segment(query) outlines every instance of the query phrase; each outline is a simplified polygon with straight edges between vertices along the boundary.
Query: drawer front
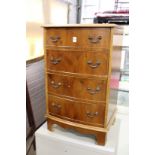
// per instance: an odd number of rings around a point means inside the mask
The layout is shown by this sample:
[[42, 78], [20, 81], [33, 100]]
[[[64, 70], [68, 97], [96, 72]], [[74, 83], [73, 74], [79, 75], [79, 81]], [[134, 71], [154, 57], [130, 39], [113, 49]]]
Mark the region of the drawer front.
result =
[[68, 118], [73, 119], [74, 115], [73, 104], [70, 104], [72, 103], [66, 101], [63, 99], [61, 99], [57, 97], [55, 97], [51, 95], [50, 94], [48, 98], [49, 114], [57, 116], [65, 117]]
[[46, 46], [60, 46], [65, 47], [63, 46], [81, 47], [87, 47], [96, 48], [100, 47], [108, 49], [110, 48], [110, 28], [46, 28], [45, 31], [45, 42]]
[[75, 111], [74, 119], [77, 120], [93, 124], [102, 124], [102, 125], [104, 124], [105, 108], [103, 105], [97, 104], [96, 105], [92, 104], [75, 104], [74, 108], [75, 106], [74, 113]]
[[75, 77], [60, 75], [52, 74], [48, 74], [48, 89], [49, 93], [52, 93], [60, 95], [73, 97], [85, 100], [86, 100], [105, 101], [106, 97], [106, 80], [96, 79], [89, 79], [85, 78]]
[[97, 104], [98, 105], [93, 104], [89, 104], [81, 102], [77, 102], [77, 101], [67, 99], [53, 96], [51, 95], [49, 95], [49, 114], [65, 118], [70, 119], [77, 122], [83, 122], [86, 124], [98, 124], [102, 125], [104, 124], [105, 108], [103, 105]]
[[46, 51], [47, 57], [47, 69], [50, 70], [68, 72], [85, 74], [102, 75], [107, 75], [108, 73], [108, 53], [106, 52], [86, 52], [70, 51], [72, 52], [56, 51], [48, 50]]

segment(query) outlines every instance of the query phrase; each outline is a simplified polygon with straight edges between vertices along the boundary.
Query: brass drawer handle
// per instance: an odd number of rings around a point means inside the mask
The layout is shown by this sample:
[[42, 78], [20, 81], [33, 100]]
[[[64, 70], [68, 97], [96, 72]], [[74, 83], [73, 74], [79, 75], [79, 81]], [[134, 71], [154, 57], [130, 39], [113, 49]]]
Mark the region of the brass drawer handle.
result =
[[51, 60], [51, 63], [55, 65], [61, 62], [61, 58], [53, 58], [53, 57], [49, 60]]
[[102, 36], [92, 37], [94, 36], [89, 36], [88, 38], [91, 43], [98, 43], [102, 38]]
[[92, 113], [94, 112], [87, 112], [86, 115], [91, 118], [93, 118], [98, 115], [98, 112]]
[[88, 87], [87, 90], [91, 95], [93, 95], [100, 92], [100, 90], [101, 90], [99, 86], [97, 86], [95, 90], [92, 89]]
[[61, 39], [60, 36], [52, 36], [49, 38], [53, 41], [52, 42], [56, 43], [57, 42]]
[[51, 81], [51, 84], [53, 88], [58, 88], [63, 84], [60, 82], [56, 83], [53, 81]]
[[88, 60], [87, 63], [90, 67], [94, 69], [98, 67], [98, 66], [102, 63], [97, 60], [96, 64], [92, 64], [94, 63], [90, 60]]
[[61, 107], [61, 105], [60, 104], [52, 103], [52, 107], [57, 108], [55, 109], [60, 109]]

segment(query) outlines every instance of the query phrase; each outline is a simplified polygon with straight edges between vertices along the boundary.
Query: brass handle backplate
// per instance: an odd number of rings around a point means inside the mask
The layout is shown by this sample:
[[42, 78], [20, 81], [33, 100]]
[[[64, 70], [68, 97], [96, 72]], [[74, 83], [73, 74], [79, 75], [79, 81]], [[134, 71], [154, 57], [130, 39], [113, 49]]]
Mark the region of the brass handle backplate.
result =
[[60, 104], [52, 103], [52, 107], [57, 108], [55, 109], [60, 109], [61, 107], [61, 105]]
[[98, 115], [98, 112], [93, 113], [95, 112], [86, 112], [86, 115], [91, 118], [93, 118]]
[[52, 42], [56, 43], [57, 42], [61, 39], [60, 36], [52, 36], [49, 38], [53, 41]]
[[61, 58], [53, 58], [53, 57], [49, 60], [51, 60], [51, 63], [55, 65], [61, 62]]
[[100, 92], [100, 90], [101, 90], [99, 86], [97, 86], [95, 90], [92, 89], [88, 87], [87, 90], [89, 93], [89, 94], [93, 95]]
[[97, 60], [95, 64], [90, 60], [88, 60], [87, 63], [90, 67], [94, 69], [98, 67], [101, 63], [101, 62]]
[[96, 36], [98, 37], [90, 36], [88, 38], [91, 43], [98, 43], [102, 38], [102, 36]]
[[53, 81], [51, 81], [51, 84], [53, 88], [58, 88], [63, 84], [60, 82], [56, 83]]

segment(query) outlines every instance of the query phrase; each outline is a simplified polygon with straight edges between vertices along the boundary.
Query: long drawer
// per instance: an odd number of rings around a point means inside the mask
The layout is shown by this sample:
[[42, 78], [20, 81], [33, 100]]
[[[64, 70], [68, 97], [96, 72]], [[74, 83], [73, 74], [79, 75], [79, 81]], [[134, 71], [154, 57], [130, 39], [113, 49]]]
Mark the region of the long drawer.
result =
[[103, 51], [104, 52], [86, 52], [72, 51], [68, 52], [62, 51], [46, 50], [47, 57], [46, 62], [47, 60], [47, 70], [61, 71], [66, 72], [79, 73], [83, 74], [102, 75], [107, 75], [108, 73], [108, 53]]
[[47, 28], [44, 30], [45, 36], [45, 46], [59, 46], [63, 47], [67, 46], [76, 47], [87, 47], [96, 48], [100, 47], [108, 49], [110, 48], [110, 28], [70, 28], [66, 30], [65, 28]]
[[48, 92], [60, 95], [73, 97], [78, 98], [85, 100], [86, 100], [105, 101], [106, 97], [106, 89], [107, 83], [105, 79], [99, 78], [95, 78], [97, 79], [91, 78], [79, 77], [62, 75], [58, 74], [51, 73], [47, 75], [48, 77]]
[[67, 99], [54, 96], [50, 95], [48, 96], [49, 100], [48, 104], [49, 110], [49, 114], [52, 115], [68, 119], [75, 121], [84, 122], [88, 124], [98, 124], [103, 125], [104, 123], [104, 119], [105, 109], [104, 105], [98, 104], [97, 105], [93, 104], [88, 104]]

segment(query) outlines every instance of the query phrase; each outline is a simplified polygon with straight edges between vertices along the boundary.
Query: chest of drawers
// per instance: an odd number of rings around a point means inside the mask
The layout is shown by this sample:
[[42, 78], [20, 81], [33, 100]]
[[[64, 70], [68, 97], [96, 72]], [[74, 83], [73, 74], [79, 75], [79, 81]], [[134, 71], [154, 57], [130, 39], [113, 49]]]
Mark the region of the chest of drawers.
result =
[[96, 135], [97, 143], [105, 145], [106, 140], [106, 136], [110, 127], [115, 120], [117, 97], [117, 91], [110, 86], [113, 77], [119, 77], [118, 73], [120, 62], [120, 48], [113, 45], [113, 36], [122, 29], [113, 24], [97, 24], [87, 25], [77, 24], [75, 25], [66, 25], [60, 26], [44, 25], [44, 39], [45, 61], [46, 92], [46, 114], [48, 126], [48, 129], [52, 131], [52, 125], [57, 124], [65, 128], [71, 128], [76, 130], [85, 134], [92, 134]]

